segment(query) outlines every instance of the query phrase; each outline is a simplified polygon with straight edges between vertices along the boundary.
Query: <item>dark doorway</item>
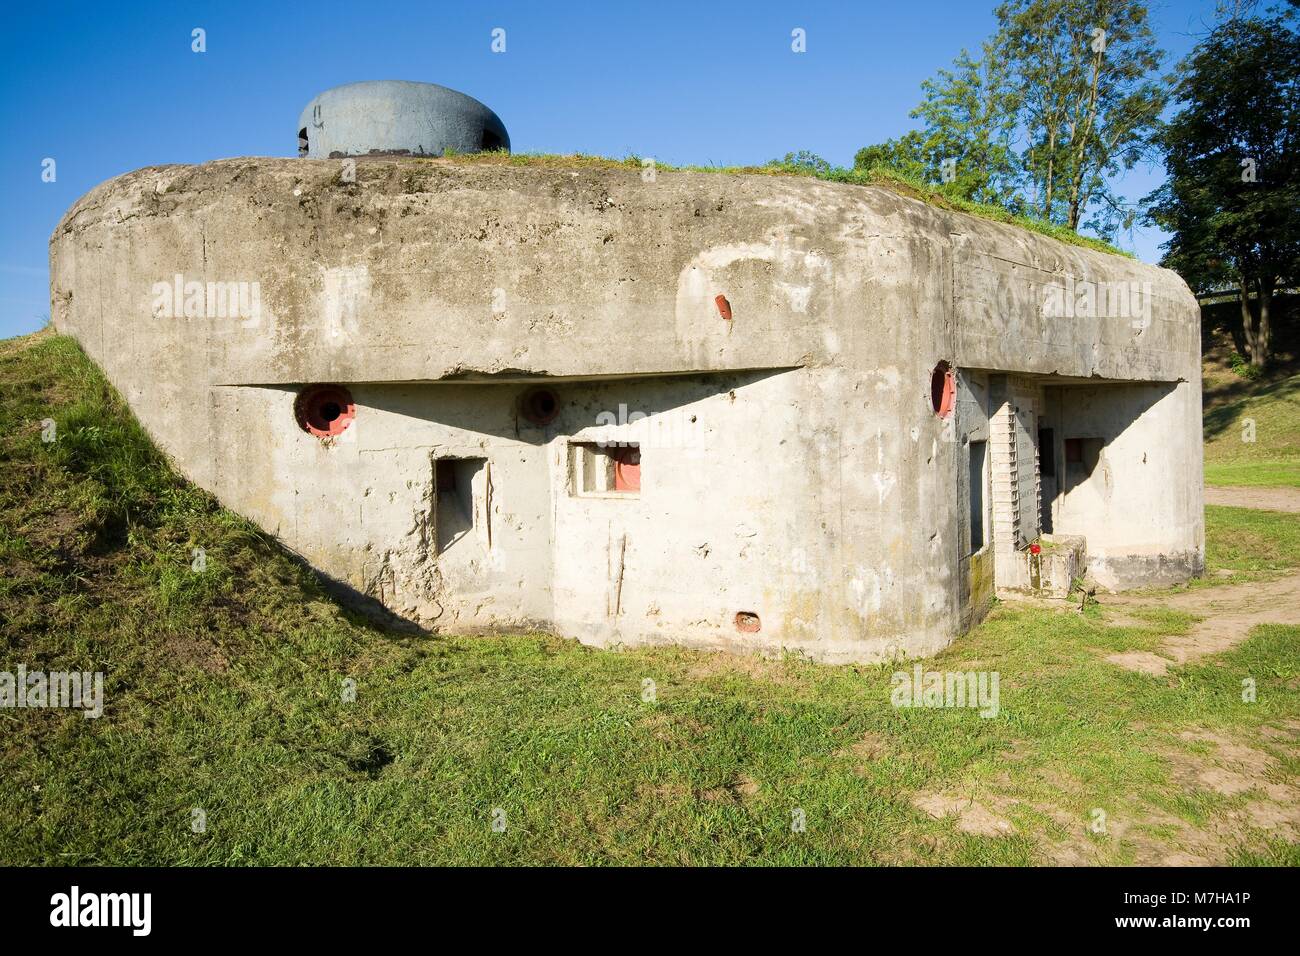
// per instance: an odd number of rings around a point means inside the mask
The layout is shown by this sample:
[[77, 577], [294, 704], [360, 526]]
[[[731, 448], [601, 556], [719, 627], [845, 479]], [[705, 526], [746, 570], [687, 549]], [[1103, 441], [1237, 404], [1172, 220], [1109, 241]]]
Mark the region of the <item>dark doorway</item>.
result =
[[978, 553], [985, 545], [985, 463], [987, 455], [987, 441], [970, 441], [969, 448], [969, 461], [970, 513], [969, 517], [970, 535], [970, 554]]
[[1042, 533], [1051, 534], [1053, 529], [1052, 514], [1052, 507], [1057, 491], [1056, 475], [1057, 475], [1054, 438], [1054, 429], [1041, 427], [1038, 431], [1038, 442], [1040, 469], [1040, 489], [1042, 497], [1040, 520]]

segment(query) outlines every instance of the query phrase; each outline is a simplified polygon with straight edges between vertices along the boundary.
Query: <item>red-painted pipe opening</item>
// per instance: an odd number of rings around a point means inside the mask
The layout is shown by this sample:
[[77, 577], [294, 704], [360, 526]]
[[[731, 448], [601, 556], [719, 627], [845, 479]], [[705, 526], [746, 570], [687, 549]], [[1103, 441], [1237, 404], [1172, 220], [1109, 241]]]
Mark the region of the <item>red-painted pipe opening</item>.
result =
[[935, 414], [942, 418], [947, 417], [953, 410], [955, 403], [955, 373], [949, 364], [945, 361], [940, 361], [933, 370], [931, 380], [931, 394], [932, 406]]
[[313, 385], [304, 389], [296, 398], [294, 406], [295, 416], [300, 427], [308, 433], [321, 438], [339, 435], [347, 428], [355, 417], [355, 405], [349, 392], [345, 387], [336, 385]]

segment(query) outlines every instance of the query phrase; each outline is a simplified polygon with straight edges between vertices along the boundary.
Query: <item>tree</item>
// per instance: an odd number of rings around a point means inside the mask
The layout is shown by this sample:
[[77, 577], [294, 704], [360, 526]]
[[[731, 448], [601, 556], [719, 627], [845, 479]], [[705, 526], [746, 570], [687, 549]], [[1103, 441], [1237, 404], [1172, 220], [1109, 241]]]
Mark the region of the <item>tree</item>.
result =
[[[1006, 68], [986, 42], [980, 60], [974, 60], [964, 48], [955, 60], [953, 70], [941, 69], [935, 78], [921, 84], [925, 100], [910, 114], [926, 122], [920, 149], [928, 168], [942, 180], [948, 180], [958, 195], [977, 202], [997, 204], [1019, 212], [1017, 157], [1013, 147], [1017, 112], [1017, 93], [1011, 88]], [[944, 175], [944, 162], [951, 164]]]
[[975, 59], [964, 49], [952, 65], [922, 85], [924, 100], [911, 114], [925, 121], [924, 130], [860, 151], [855, 166], [882, 159], [922, 172], [931, 180], [951, 180], [946, 189], [976, 201], [999, 204], [1013, 212], [1029, 212], [1077, 231], [1084, 225], [1107, 237], [1132, 220], [1133, 212], [1113, 190], [1109, 180], [1148, 155], [1168, 93], [1155, 74], [1163, 55], [1156, 46], [1143, 0], [1009, 0], [997, 8], [998, 29]]
[[869, 169], [876, 166], [886, 166], [912, 178], [921, 179], [931, 178], [932, 172], [937, 177], [937, 172], [929, 169], [924, 156], [922, 136], [916, 131], [910, 131], [902, 137], [895, 139], [889, 139], [882, 143], [861, 148], [855, 154], [854, 169]]
[[1217, 25], [1180, 65], [1176, 95], [1181, 107], [1159, 136], [1169, 180], [1151, 195], [1148, 221], [1171, 232], [1163, 264], [1175, 269], [1200, 293], [1235, 286], [1239, 299], [1242, 337], [1250, 363], [1258, 369], [1267, 366], [1272, 352], [1271, 304], [1274, 291], [1300, 282], [1300, 38], [1291, 12], [1245, 17], [1238, 11]]
[[977, 202], [999, 204], [1015, 211], [1021, 205], [1016, 194], [1017, 160], [1012, 144], [1015, 122], [1015, 110], [1004, 72], [993, 60], [986, 45], [984, 59], [976, 60], [963, 48], [950, 70], [941, 69], [935, 78], [923, 82], [924, 101], [909, 115], [925, 120], [924, 132], [912, 130], [902, 137], [860, 149], [855, 156], [854, 168], [866, 169], [878, 165], [888, 166], [910, 177], [938, 182], [944, 192]]
[[819, 155], [807, 150], [798, 150], [800, 151], [786, 153], [782, 159], [774, 159], [769, 161], [768, 166], [778, 166], [813, 175], [822, 175], [830, 172], [832, 168], [831, 164]]
[[1110, 177], [1133, 167], [1146, 154], [1167, 101], [1166, 88], [1153, 76], [1163, 59], [1147, 20], [1146, 4], [1140, 0], [1011, 0], [996, 9], [1000, 27], [992, 43], [995, 56], [1006, 64], [1012, 75], [1026, 145], [1021, 158], [1031, 185], [1031, 202], [1043, 219], [1064, 224], [1077, 232], [1094, 203], [1098, 214], [1087, 224], [1105, 236], [1113, 233], [1121, 221], [1131, 218], [1109, 184]]

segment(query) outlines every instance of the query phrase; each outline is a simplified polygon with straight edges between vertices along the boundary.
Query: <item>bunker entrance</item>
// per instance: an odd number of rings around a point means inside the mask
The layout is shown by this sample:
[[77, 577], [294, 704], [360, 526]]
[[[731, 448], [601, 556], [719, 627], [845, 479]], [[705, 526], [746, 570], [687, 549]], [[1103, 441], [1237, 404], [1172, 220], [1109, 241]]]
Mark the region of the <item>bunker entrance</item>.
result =
[[995, 574], [997, 589], [1024, 590], [1063, 598], [1088, 571], [1090, 550], [1101, 568], [1110, 551], [1145, 547], [1163, 533], [1160, 515], [1170, 509], [1160, 463], [1164, 458], [1163, 430], [1158, 425], [1161, 405], [1178, 387], [1176, 383], [1129, 382], [1028, 375], [990, 375], [989, 406], [993, 545], [996, 556]]
[[1166, 432], [1154, 424], [1164, 401], [1178, 386], [1174, 383], [1136, 383], [1092, 380], [1049, 385], [1043, 388], [1043, 429], [1040, 434], [1043, 450], [1043, 530], [1058, 535], [1082, 535], [1098, 550], [1142, 536], [1139, 529], [1154, 522], [1166, 498], [1161, 467], [1167, 456]]
[[998, 588], [1021, 589], [1030, 587], [1030, 557], [1040, 552], [1050, 509], [1044, 501], [1044, 489], [1055, 495], [1053, 482], [1056, 469], [1050, 446], [1054, 444], [1054, 429], [1044, 421], [1044, 389], [1039, 377], [962, 369], [957, 374], [957, 412], [953, 440], [959, 443], [958, 478], [963, 621], [969, 626], [986, 611]]

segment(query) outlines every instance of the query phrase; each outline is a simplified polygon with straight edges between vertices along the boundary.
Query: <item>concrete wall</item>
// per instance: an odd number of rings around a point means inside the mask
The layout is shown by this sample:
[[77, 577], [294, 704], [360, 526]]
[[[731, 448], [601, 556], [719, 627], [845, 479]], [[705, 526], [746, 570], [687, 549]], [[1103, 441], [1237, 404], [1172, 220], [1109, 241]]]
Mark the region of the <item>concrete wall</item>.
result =
[[[1195, 302], [1174, 274], [920, 203], [885, 190], [782, 177], [660, 173], [648, 182], [635, 170], [557, 168], [388, 159], [356, 162], [356, 182], [341, 181], [339, 162], [245, 159], [137, 171], [100, 186], [71, 208], [50, 241], [54, 324], [78, 337], [182, 471], [279, 536], [329, 575], [423, 623], [460, 630], [541, 624], [598, 644], [667, 641], [733, 649], [798, 649], [824, 660], [870, 660], [898, 651], [929, 654], [947, 644], [972, 620], [961, 480], [967, 449], [930, 406], [930, 373], [940, 359], [962, 369], [1176, 383], [1168, 409], [1136, 425], [1154, 443], [1170, 428], [1183, 538], [1159, 537], [1154, 552], [1195, 539], [1199, 510], [1199, 340]], [[632, 413], [694, 415], [703, 443], [646, 452], [639, 500], [578, 500], [567, 493], [567, 442], [593, 437], [600, 414], [624, 406]], [[482, 456], [490, 465], [492, 545], [429, 553], [433, 458]], [[1139, 330], [1126, 317], [1068, 320], [1043, 316], [1044, 286], [1068, 277], [1151, 283], [1151, 320]], [[158, 315], [156, 283], [257, 282], [258, 316]], [[348, 384], [358, 407], [351, 429], [326, 444], [296, 427], [293, 394], [308, 383]], [[563, 399], [559, 417], [542, 429], [519, 420], [519, 394], [541, 381]], [[760, 615], [758, 633], [736, 630], [738, 611]]]
[[[1061, 489], [1053, 509], [1053, 532], [1086, 536], [1090, 576], [1108, 590], [1177, 583], [1204, 572], [1204, 531], [1202, 489], [1202, 449], [1199, 412], [1200, 376], [1193, 381], [1180, 383], [1079, 385], [1049, 389], [1049, 422], [1058, 446], [1058, 483]], [[1066, 461], [1065, 442], [1071, 438], [1095, 441], [1096, 464], [1086, 463], [1090, 469]]]

